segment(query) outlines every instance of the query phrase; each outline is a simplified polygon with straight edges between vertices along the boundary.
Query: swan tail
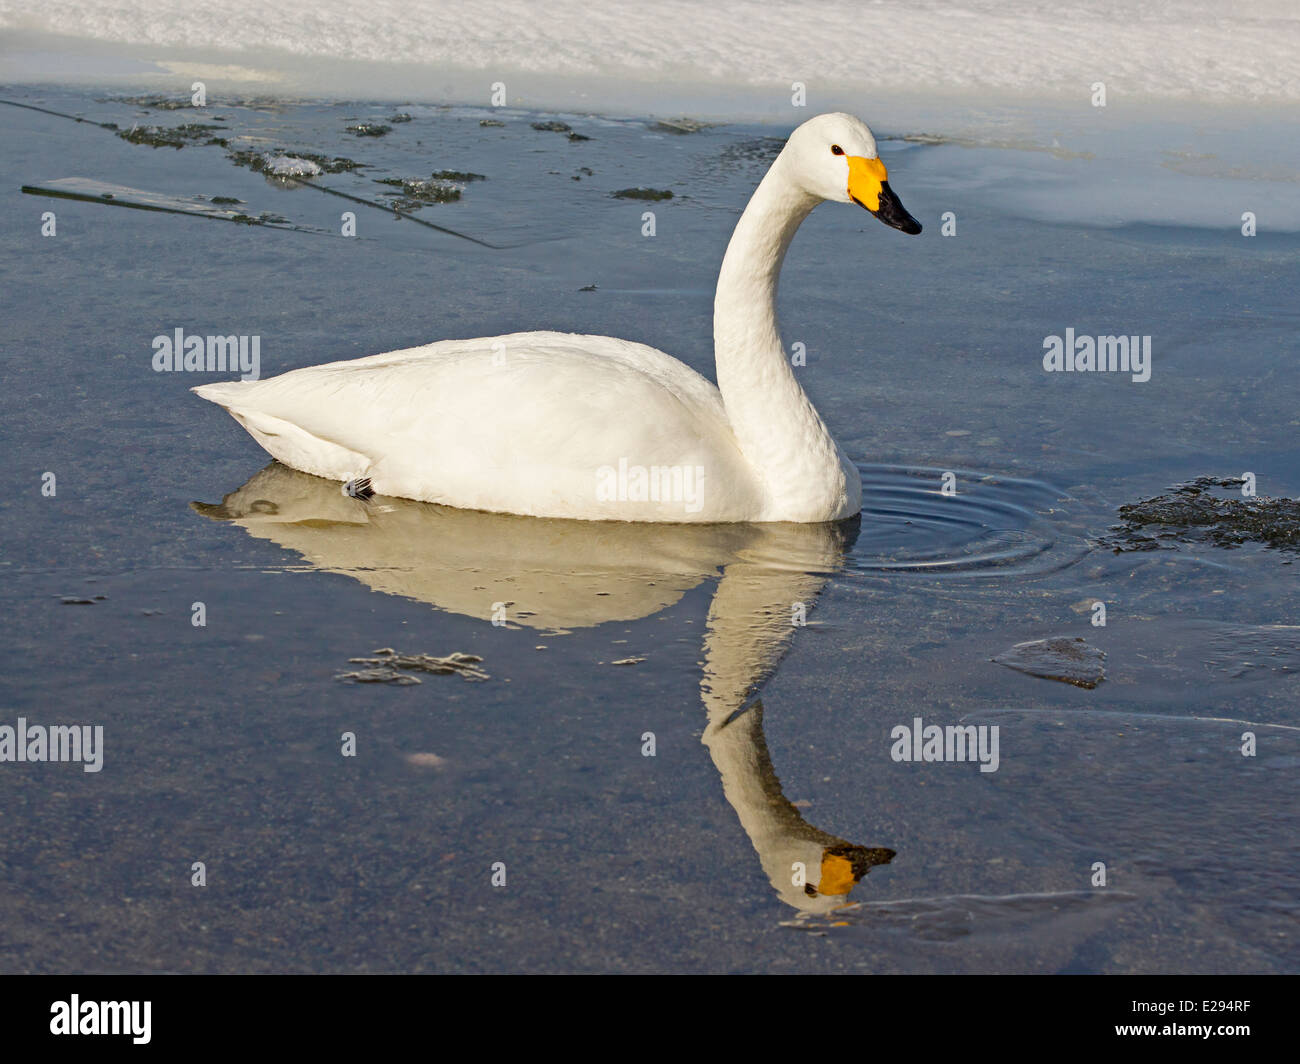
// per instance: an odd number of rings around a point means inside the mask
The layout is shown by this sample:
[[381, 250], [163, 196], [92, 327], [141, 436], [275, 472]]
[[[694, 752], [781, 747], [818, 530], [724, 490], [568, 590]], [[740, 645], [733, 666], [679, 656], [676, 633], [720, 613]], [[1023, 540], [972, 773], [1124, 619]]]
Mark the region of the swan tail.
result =
[[245, 386], [242, 382], [234, 381], [210, 383], [194, 387], [189, 390], [207, 400], [223, 406], [228, 406]]
[[[329, 479], [348, 482], [360, 477], [372, 467], [371, 459], [337, 442], [323, 438], [283, 418], [252, 408], [240, 402], [241, 398], [246, 402], [250, 392], [249, 386], [240, 382], [223, 382], [203, 385], [190, 389], [202, 398], [222, 406], [253, 438], [272, 457], [293, 469]], [[364, 489], [370, 490], [369, 478], [365, 478]]]

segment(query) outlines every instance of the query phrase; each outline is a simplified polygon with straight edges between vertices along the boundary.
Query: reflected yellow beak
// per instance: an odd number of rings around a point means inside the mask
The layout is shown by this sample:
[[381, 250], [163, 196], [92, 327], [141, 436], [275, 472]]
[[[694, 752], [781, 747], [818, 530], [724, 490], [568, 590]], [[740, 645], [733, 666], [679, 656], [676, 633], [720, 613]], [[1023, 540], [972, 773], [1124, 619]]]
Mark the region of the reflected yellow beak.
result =
[[852, 863], [847, 857], [825, 853], [821, 865], [821, 874], [817, 891], [823, 895], [847, 895], [858, 881], [853, 874]]
[[871, 211], [879, 210], [879, 203], [882, 187], [889, 177], [886, 168], [879, 158], [870, 159], [856, 156], [848, 156], [849, 171], [848, 192], [851, 198], [861, 206]]

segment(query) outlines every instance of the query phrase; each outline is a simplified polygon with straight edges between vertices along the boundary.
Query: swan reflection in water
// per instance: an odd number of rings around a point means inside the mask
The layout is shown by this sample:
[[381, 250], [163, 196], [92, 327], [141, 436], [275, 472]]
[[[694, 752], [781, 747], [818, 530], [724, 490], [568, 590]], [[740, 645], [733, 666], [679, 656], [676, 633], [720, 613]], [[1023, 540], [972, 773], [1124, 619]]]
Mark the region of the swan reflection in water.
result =
[[839, 524], [683, 525], [550, 520], [463, 510], [381, 496], [365, 501], [345, 495], [338, 484], [271, 463], [219, 504], [192, 504], [204, 517], [236, 523], [253, 535], [300, 554], [316, 569], [347, 574], [378, 591], [427, 602], [440, 609], [487, 620], [494, 602], [509, 602], [512, 621], [543, 630], [565, 630], [648, 617], [672, 605], [688, 590], [721, 574], [708, 614], [701, 693], [708, 721], [702, 738], [721, 777], [724, 793], [757, 851], [765, 873], [781, 899], [801, 911], [826, 912], [848, 903], [850, 892], [873, 866], [891, 861], [894, 850], [853, 844], [810, 825], [782, 791], [763, 734], [763, 706], [756, 696], [790, 644], [794, 603], [812, 603], [857, 536], [857, 520]]

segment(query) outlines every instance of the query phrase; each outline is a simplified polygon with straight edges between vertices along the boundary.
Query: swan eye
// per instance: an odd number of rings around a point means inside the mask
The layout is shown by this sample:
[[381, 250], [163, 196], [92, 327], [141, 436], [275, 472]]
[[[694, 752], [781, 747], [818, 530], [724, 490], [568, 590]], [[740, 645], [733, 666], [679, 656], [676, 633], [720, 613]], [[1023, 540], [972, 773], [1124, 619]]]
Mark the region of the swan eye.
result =
[[844, 151], [840, 145], [836, 144], [831, 146], [831, 151], [833, 155], [841, 156], [845, 154]]

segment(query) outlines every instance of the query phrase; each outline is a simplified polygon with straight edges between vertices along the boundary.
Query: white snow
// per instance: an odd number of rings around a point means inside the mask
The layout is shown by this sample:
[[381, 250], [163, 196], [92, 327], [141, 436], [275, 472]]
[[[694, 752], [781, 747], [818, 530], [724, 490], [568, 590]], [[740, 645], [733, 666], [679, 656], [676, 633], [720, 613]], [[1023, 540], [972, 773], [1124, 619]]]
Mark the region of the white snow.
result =
[[[755, 102], [767, 96], [788, 106], [792, 82], [805, 82], [812, 114], [831, 101], [882, 99], [897, 94], [975, 98], [982, 94], [1087, 100], [1093, 82], [1103, 81], [1111, 101], [1183, 99], [1233, 103], [1300, 101], [1300, 5], [1293, 0], [1131, 2], [1127, 0], [799, 0], [723, 0], [710, 4], [668, 0], [550, 0], [366, 0], [278, 0], [228, 0], [210, 5], [171, 0], [0, 0], [0, 80], [23, 81], [85, 79], [87, 66], [104, 72], [111, 56], [121, 67], [180, 76], [202, 69], [219, 78], [327, 95], [388, 96], [486, 103], [493, 82], [504, 82], [511, 105], [541, 107], [581, 98], [651, 108], [667, 92], [693, 87], [692, 100], [713, 94], [715, 113], [762, 110]], [[80, 48], [86, 61], [58, 64], [57, 58]]]

